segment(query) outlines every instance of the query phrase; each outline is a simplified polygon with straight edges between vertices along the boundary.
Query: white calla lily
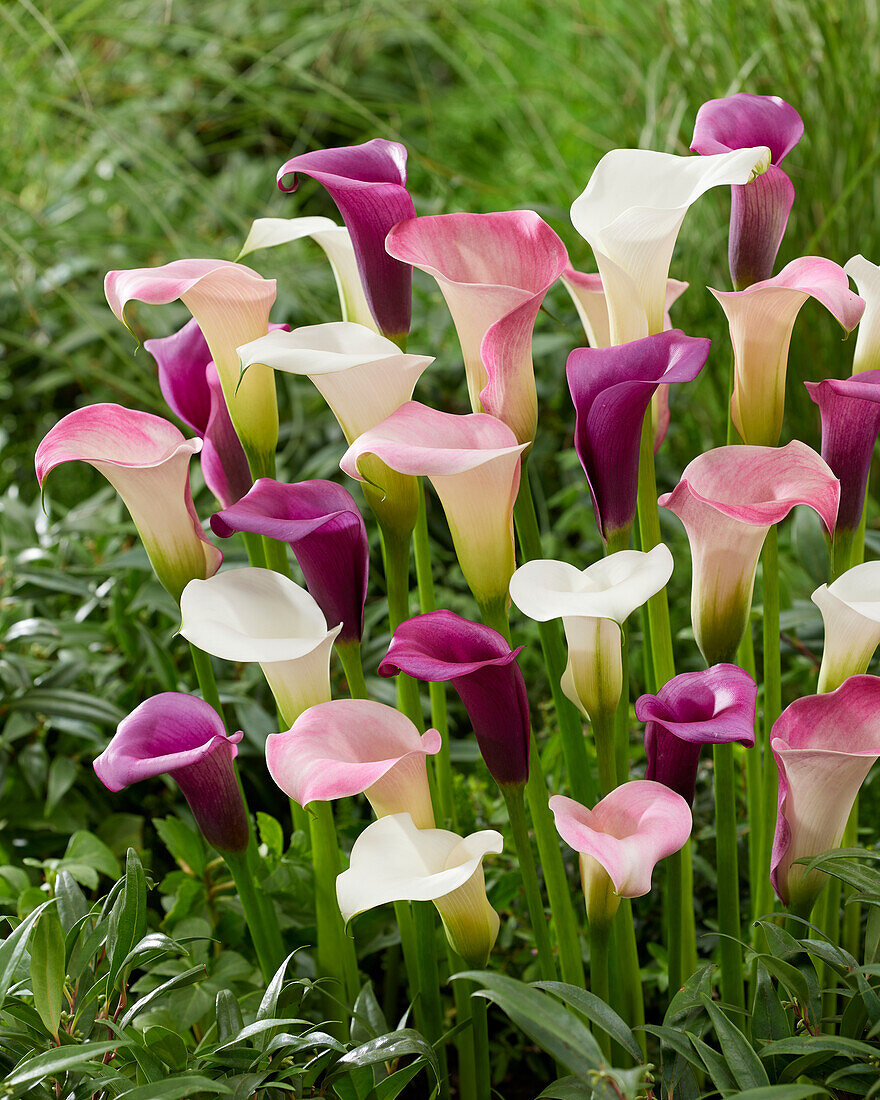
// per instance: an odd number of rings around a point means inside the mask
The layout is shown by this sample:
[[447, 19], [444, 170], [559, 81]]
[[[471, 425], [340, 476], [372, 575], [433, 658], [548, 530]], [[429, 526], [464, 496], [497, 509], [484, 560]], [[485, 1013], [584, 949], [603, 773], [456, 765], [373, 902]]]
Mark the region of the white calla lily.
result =
[[845, 273], [856, 283], [860, 297], [865, 300], [865, 309], [858, 326], [852, 371], [853, 375], [866, 371], [880, 368], [880, 267], [859, 254], [851, 258], [844, 266]]
[[829, 585], [824, 584], [814, 591], [811, 598], [821, 611], [825, 628], [825, 641], [819, 677], [818, 693], [826, 693], [834, 690], [851, 676], [865, 673], [880, 641], [880, 561], [871, 561], [856, 566], [848, 570]]

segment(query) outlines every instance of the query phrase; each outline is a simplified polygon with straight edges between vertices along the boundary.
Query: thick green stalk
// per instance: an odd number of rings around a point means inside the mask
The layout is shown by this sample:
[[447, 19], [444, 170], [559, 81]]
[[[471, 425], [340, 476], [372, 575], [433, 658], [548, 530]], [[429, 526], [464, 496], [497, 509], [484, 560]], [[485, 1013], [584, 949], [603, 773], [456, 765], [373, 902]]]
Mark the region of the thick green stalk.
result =
[[243, 539], [248, 557], [249, 564], [253, 567], [265, 568], [266, 564], [263, 540], [261, 536], [253, 532], [242, 532]]
[[346, 932], [336, 898], [335, 881], [341, 870], [338, 842], [331, 805], [325, 802], [313, 802], [310, 807], [310, 831], [314, 871], [317, 936], [317, 965], [319, 974], [334, 977], [339, 982], [341, 995], [352, 1004], [358, 992], [359, 984], [357, 963], [353, 941]]
[[491, 1080], [487, 1018], [487, 1006], [485, 998], [478, 996], [471, 996], [471, 1005], [476, 1065], [476, 1092], [477, 1100], [490, 1100], [491, 1094]]
[[[851, 901], [845, 906], [843, 918], [843, 934], [842, 945], [856, 958], [861, 958], [861, 916], [862, 908], [860, 903]], [[858, 846], [859, 797], [857, 795], [845, 829], [842, 843], [842, 847], [854, 847]], [[843, 891], [844, 897], [854, 892], [853, 888], [845, 887]], [[832, 879], [833, 883], [840, 885], [839, 880]]]
[[363, 669], [361, 645], [359, 641], [354, 640], [347, 642], [336, 642], [336, 651], [341, 661], [348, 686], [350, 698], [355, 699], [365, 699], [369, 697]]
[[739, 882], [737, 853], [735, 773], [732, 744], [717, 744], [713, 746], [716, 816], [716, 853], [719, 941], [722, 997], [725, 1002], [741, 1008], [745, 1005], [740, 940], [741, 933], [739, 902]]
[[[652, 415], [650, 405], [643, 424], [639, 456], [638, 509], [638, 530], [642, 551], [648, 551], [661, 542], [654, 463]], [[649, 625], [652, 661], [657, 687], [662, 687], [674, 674], [673, 648], [667, 596], [665, 587], [647, 601], [647, 617]]]
[[[622, 897], [613, 924], [614, 963], [620, 973], [626, 1001], [625, 1017], [632, 1028], [638, 1029], [645, 1023], [644, 992], [641, 977], [631, 899]], [[635, 1030], [635, 1037], [645, 1057], [647, 1051], [645, 1031]]]
[[263, 536], [263, 548], [266, 567], [273, 570], [286, 577], [290, 578], [290, 568], [287, 544], [267, 536]]
[[522, 786], [506, 786], [501, 789], [507, 806], [509, 819], [537, 950], [542, 980], [556, 980], [558, 976], [550, 940], [548, 923], [546, 918], [529, 837]]
[[265, 981], [270, 981], [284, 957], [282, 942], [274, 910], [270, 910], [271, 902], [264, 903], [254, 881], [253, 864], [249, 849], [242, 852], [227, 852], [222, 854], [232, 875], [244, 914], [246, 924], [256, 952], [261, 972]]
[[629, 660], [627, 630], [626, 623], [621, 628], [621, 646], [622, 680], [621, 693], [614, 719], [615, 759], [618, 785], [625, 782], [629, 779], [629, 744], [630, 730], [629, 721], [630, 717], [629, 708], [630, 696], [629, 679]]
[[778, 788], [778, 772], [770, 747], [771, 733], [773, 725], [781, 713], [781, 664], [779, 611], [778, 534], [775, 524], [768, 531], [762, 554], [763, 646], [764, 700], [761, 745], [762, 767], [763, 772], [761, 818], [761, 861], [758, 868], [757, 887], [758, 903], [755, 911], [762, 915], [772, 910], [773, 902], [770, 879], [770, 860], [775, 824]]
[[[382, 538], [384, 557], [389, 623], [392, 634], [399, 624], [409, 618], [409, 575], [410, 539], [382, 529]], [[422, 731], [424, 728], [418, 682], [401, 672], [396, 678], [399, 709]]]
[[667, 907], [668, 996], [670, 1001], [681, 988], [684, 983], [684, 971], [683, 917], [686, 899], [682, 897], [684, 880], [683, 867], [683, 849], [668, 857], [666, 863], [667, 885], [666, 897]]
[[418, 995], [417, 949], [411, 902], [406, 901], [397, 901], [393, 904], [401, 942], [401, 947], [408, 983], [409, 993], [412, 1000], [416, 1026], [419, 1031], [426, 1033], [425, 1007]]
[[194, 668], [203, 699], [212, 706], [222, 719], [224, 716], [211, 660], [208, 654], [189, 642]]
[[483, 602], [478, 602], [481, 617], [485, 625], [489, 626], [502, 635], [510, 645], [511, 638], [509, 618], [505, 599], [498, 599], [493, 601]]
[[[471, 998], [472, 990], [478, 987], [465, 980], [457, 980], [452, 983], [455, 1007], [455, 1020], [458, 1031], [455, 1042], [458, 1059], [458, 1078], [457, 1083], [459, 1100], [483, 1100], [477, 1081], [476, 1046], [477, 1021], [474, 1015], [474, 1003], [478, 998]], [[466, 963], [447, 943], [447, 957], [450, 975], [469, 969]], [[461, 1027], [464, 1023], [471, 1026]]]
[[[607, 1004], [610, 1004], [609, 975], [609, 963], [611, 922], [595, 920], [589, 922], [590, 954], [590, 991]], [[594, 1030], [596, 1040], [611, 1065], [611, 1037], [602, 1029], [597, 1026]]]
[[435, 1048], [441, 1068], [440, 1096], [445, 1100], [449, 1099], [449, 1085], [445, 1049], [441, 1041], [443, 1034], [443, 1022], [435, 929], [435, 910], [432, 902], [412, 902], [413, 923], [415, 929], [418, 994], [423, 1004], [425, 1019], [425, 1036]]
[[615, 732], [616, 718], [614, 714], [610, 715], [596, 715], [592, 722], [592, 726], [598, 765], [600, 793], [603, 798], [618, 786], [618, 776], [615, 749]]

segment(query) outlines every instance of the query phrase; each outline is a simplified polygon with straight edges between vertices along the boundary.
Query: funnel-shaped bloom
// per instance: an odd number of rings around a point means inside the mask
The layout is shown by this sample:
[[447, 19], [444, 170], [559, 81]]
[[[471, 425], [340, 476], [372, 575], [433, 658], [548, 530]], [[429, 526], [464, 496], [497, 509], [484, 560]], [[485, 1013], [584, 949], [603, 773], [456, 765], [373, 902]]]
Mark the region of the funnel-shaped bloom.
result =
[[515, 566], [513, 540], [512, 511], [519, 485], [522, 445], [518, 444], [512, 430], [495, 418], [484, 414], [457, 415], [438, 411], [416, 402], [409, 402], [355, 441], [339, 463], [344, 472], [360, 480], [372, 480], [379, 471], [369, 461], [371, 455], [399, 474], [428, 476], [443, 505], [462, 572], [480, 606], [506, 601], [508, 583]]
[[422, 736], [409, 719], [393, 708], [377, 702], [360, 700], [333, 700], [312, 707], [299, 716], [289, 731], [268, 736], [265, 755], [270, 774], [284, 793], [304, 807], [314, 801], [325, 801], [365, 793], [377, 817], [407, 813], [419, 829], [433, 829], [434, 820], [425, 759], [441, 750], [441, 735], [433, 728]]
[[511, 578], [510, 593], [514, 604], [527, 616], [539, 622], [562, 617], [568, 645], [568, 662], [561, 681], [564, 694], [587, 716], [594, 719], [615, 713], [622, 686], [621, 637], [620, 626], [633, 611], [662, 589], [672, 574], [674, 559], [665, 545], [659, 544], [647, 552], [626, 550], [611, 554], [582, 571], [565, 562], [536, 559], [521, 566]]
[[[277, 172], [278, 186], [287, 193], [297, 189], [297, 173], [308, 175], [324, 187], [337, 207], [349, 232], [368, 305], [381, 332], [390, 338], [401, 339], [409, 332], [411, 315], [411, 267], [399, 262], [385, 251], [385, 239], [390, 229], [400, 221], [414, 217], [415, 210], [406, 186], [406, 149], [402, 144], [377, 138], [357, 146], [310, 151], [287, 160]], [[292, 176], [289, 184], [283, 179]]]
[[820, 893], [826, 877], [820, 872], [805, 874], [803, 865], [794, 865], [796, 860], [815, 856], [838, 846], [858, 790], [880, 754], [880, 677], [855, 676], [831, 693], [802, 698], [787, 707], [771, 730], [771, 748], [779, 770], [778, 811], [771, 863], [771, 877], [776, 894], [787, 905], [806, 910]]
[[558, 235], [533, 211], [511, 211], [498, 213], [458, 213], [418, 218], [398, 224], [390, 233], [386, 244], [389, 254], [434, 276], [451, 312], [462, 348], [472, 409], [496, 416], [510, 427], [521, 444], [533, 441], [537, 420], [537, 403], [532, 357], [532, 335], [536, 317], [546, 292], [569, 263], [566, 250]]
[[763, 144], [770, 148], [771, 164], [764, 173], [749, 183], [732, 186], [729, 243], [729, 265], [734, 288], [740, 290], [770, 277], [794, 199], [794, 188], [789, 178], [779, 165], [803, 135], [803, 121], [796, 110], [779, 97], [738, 92], [728, 97], [706, 101], [697, 112], [691, 150], [704, 155], [714, 155]]
[[806, 504], [818, 513], [830, 533], [834, 529], [839, 498], [839, 483], [821, 457], [800, 441], [793, 441], [784, 447], [722, 446], [698, 456], [685, 469], [675, 490], [659, 498], [659, 504], [675, 513], [685, 526], [691, 549], [693, 566], [691, 612], [695, 638], [708, 665], [732, 659], [746, 628], [759, 555], [770, 526], [783, 520], [797, 504]]
[[260, 479], [241, 501], [211, 517], [211, 527], [218, 536], [226, 538], [239, 531], [254, 532], [289, 544], [302, 570], [308, 590], [319, 606], [328, 624], [343, 624], [337, 640], [342, 643], [360, 641], [363, 631], [363, 614], [369, 575], [369, 549], [364, 521], [351, 494], [336, 483], [320, 479], [292, 484], [283, 484], [270, 479]]
[[308, 236], [320, 246], [329, 261], [336, 282], [343, 320], [361, 324], [375, 331], [378, 329], [366, 299], [349, 230], [325, 217], [300, 217], [291, 219], [277, 218], [262, 218], [254, 221], [237, 259], [257, 250], [290, 243]]
[[865, 308], [858, 327], [852, 373], [855, 374], [870, 370], [880, 369], [880, 268], [860, 255], [855, 255], [844, 266], [844, 271], [856, 283], [860, 296], [865, 300]]
[[352, 847], [349, 869], [337, 877], [337, 900], [346, 923], [359, 913], [393, 901], [432, 901], [440, 914], [450, 944], [469, 966], [484, 967], [496, 939], [500, 923], [486, 896], [482, 859], [489, 854], [499, 854], [504, 846], [501, 834], [493, 830], [480, 831], [465, 838], [449, 831], [434, 829], [417, 829], [407, 813], [383, 817], [369, 825], [360, 835]]
[[589, 920], [603, 923], [612, 917], [621, 897], [640, 897], [650, 892], [653, 871], [657, 862], [681, 849], [688, 841], [692, 826], [691, 810], [684, 798], [660, 783], [634, 779], [619, 786], [599, 802], [592, 811], [569, 797], [555, 795], [549, 801], [557, 831], [564, 841], [580, 854], [580, 867]]
[[220, 851], [239, 852], [248, 847], [249, 825], [233, 762], [243, 735], [239, 731], [227, 737], [222, 720], [210, 704], [199, 698], [176, 692], [168, 692], [152, 697], [140, 705], [121, 722], [107, 747], [94, 762], [94, 769], [100, 780], [110, 791], [117, 792], [133, 783], [168, 773], [180, 787], [206, 840]]
[[577, 454], [586, 475], [600, 532], [606, 542], [626, 545], [635, 516], [637, 503], [639, 451], [644, 417], [659, 384], [693, 381], [708, 357], [710, 340], [689, 337], [679, 330], [671, 330], [618, 346], [576, 349], [567, 357], [566, 374], [576, 413], [574, 440]]
[[248, 267], [223, 260], [209, 259], [182, 259], [158, 267], [109, 272], [105, 279], [105, 295], [114, 315], [128, 327], [125, 308], [133, 300], [154, 304], [167, 304], [181, 299], [197, 322], [206, 340], [218, 373], [230, 416], [240, 440], [251, 461], [260, 460], [267, 463], [274, 454], [278, 436], [278, 417], [274, 375], [266, 367], [251, 372], [241, 384], [237, 347], [268, 332], [268, 315], [276, 294], [276, 281], [264, 279]]
[[219, 567], [223, 556], [206, 538], [193, 506], [188, 473], [190, 457], [201, 450], [201, 439], [186, 440], [179, 430], [163, 418], [112, 404], [96, 404], [73, 411], [56, 424], [41, 441], [35, 457], [36, 473], [41, 490], [50, 471], [66, 461], [85, 461], [101, 472], [120, 494], [138, 530], [157, 577], [176, 600], [190, 579], [211, 577]]
[[608, 306], [611, 344], [620, 344], [662, 331], [668, 273], [676, 238], [690, 205], [712, 186], [747, 183], [768, 166], [770, 153], [766, 147], [755, 147], [708, 157], [682, 157], [648, 150], [614, 149], [601, 159], [583, 193], [575, 201], [570, 211], [573, 225], [592, 247], [603, 283]]
[[880, 641], [880, 561], [872, 561], [854, 566], [828, 585], [822, 585], [812, 593], [812, 601], [819, 607], [824, 621], [825, 637], [818, 687], [820, 693], [833, 691], [851, 676], [865, 673]]
[[770, 447], [777, 443], [782, 427], [788, 354], [791, 335], [798, 312], [810, 296], [816, 298], [834, 315], [847, 333], [857, 325], [865, 303], [850, 290], [847, 276], [839, 265], [820, 257], [803, 257], [791, 262], [776, 276], [737, 292], [722, 292], [709, 288], [721, 305], [728, 320], [734, 355], [735, 378], [731, 406], [732, 420], [743, 442]]
[[660, 782], [693, 803], [701, 746], [735, 742], [752, 748], [755, 740], [754, 732], [757, 685], [750, 675], [736, 665], [718, 664], [706, 670], [680, 674], [666, 683], [656, 695], [645, 694], [636, 701], [635, 710], [639, 720], [645, 723], [646, 779]]
[[270, 569], [248, 567], [221, 572], [209, 580], [189, 582], [181, 598], [181, 635], [197, 647], [217, 657], [237, 662], [259, 662], [282, 715], [290, 726], [306, 708], [330, 699], [329, 660], [333, 642], [342, 627], [337, 626], [329, 631], [323, 614], [313, 597], [293, 581]]
[[501, 634], [486, 625], [472, 622], [448, 610], [438, 610], [406, 620], [397, 627], [387, 654], [379, 665], [379, 675], [390, 677], [402, 672], [419, 680], [431, 682], [450, 682], [465, 706], [487, 768], [500, 786], [522, 786], [528, 779], [530, 724], [527, 689], [516, 659], [522, 647], [513, 650]]

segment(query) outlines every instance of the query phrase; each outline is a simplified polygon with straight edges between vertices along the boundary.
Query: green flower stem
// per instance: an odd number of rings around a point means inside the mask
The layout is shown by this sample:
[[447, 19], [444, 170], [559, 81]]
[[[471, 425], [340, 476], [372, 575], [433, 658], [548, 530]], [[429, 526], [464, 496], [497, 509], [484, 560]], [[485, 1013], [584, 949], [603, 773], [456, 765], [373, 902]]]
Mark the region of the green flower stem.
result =
[[616, 772], [618, 784], [626, 782], [629, 777], [629, 740], [630, 736], [629, 715], [629, 660], [627, 631], [625, 623], [621, 628], [621, 652], [622, 684], [620, 697], [614, 718], [615, 731], [614, 735]]
[[336, 642], [335, 648], [342, 664], [351, 699], [369, 699], [363, 668], [361, 644], [357, 639], [347, 642]]
[[[409, 604], [409, 575], [410, 539], [384, 529], [380, 526], [382, 536], [389, 623], [392, 634], [398, 625], [410, 617]], [[401, 672], [396, 678], [397, 686], [398, 707], [420, 730], [424, 729], [418, 682]]]
[[684, 870], [683, 869], [683, 849], [668, 857], [666, 862], [667, 884], [667, 947], [668, 969], [668, 994], [670, 1002], [684, 983], [684, 940], [683, 918], [686, 900], [683, 895]]
[[592, 726], [598, 764], [600, 793], [603, 798], [618, 786], [618, 776], [615, 749], [615, 734], [616, 718], [615, 714], [596, 715], [592, 722]]
[[266, 567], [266, 563], [263, 540], [261, 536], [253, 532], [241, 532], [247, 553], [249, 564], [253, 567], [263, 568]]
[[[632, 1028], [639, 1029], [645, 1022], [644, 995], [639, 962], [631, 900], [622, 897], [613, 924], [613, 948], [614, 964], [621, 977], [621, 984], [626, 1002], [625, 1017]], [[635, 1030], [635, 1037], [644, 1055], [647, 1055], [646, 1036], [643, 1030]]]
[[222, 707], [210, 657], [206, 652], [189, 642], [194, 669], [203, 699], [212, 706], [222, 719], [224, 718]]
[[288, 552], [288, 545], [268, 536], [263, 536], [263, 545], [266, 567], [286, 577], [290, 578], [290, 568]]
[[509, 619], [505, 596], [496, 599], [483, 602], [477, 600], [481, 618], [485, 625], [489, 626], [503, 636], [507, 642], [511, 645], [511, 637]]
[[[640, 448], [637, 509], [640, 549], [645, 553], [661, 542], [654, 461], [652, 412], [650, 405], [643, 424]], [[647, 601], [647, 618], [649, 629], [651, 653], [655, 682], [658, 689], [674, 676], [674, 659], [667, 595], [665, 587]]]
[[[476, 1094], [477, 1100], [490, 1100], [491, 1094], [491, 1080], [486, 999], [480, 996], [471, 996], [471, 1006], [476, 1068]], [[474, 984], [473, 989], [478, 988]]]
[[[861, 957], [860, 943], [861, 933], [861, 914], [862, 908], [860, 903], [851, 901], [845, 906], [843, 920], [843, 945], [856, 959]], [[842, 842], [843, 847], [858, 847], [859, 796], [855, 800], [843, 835]], [[848, 886], [843, 889], [843, 895], [854, 893], [854, 888]], [[840, 880], [832, 879], [832, 883], [841, 889]]]
[[537, 950], [542, 980], [556, 980], [558, 976], [549, 934], [549, 926], [546, 918], [530, 842], [522, 786], [506, 786], [501, 788], [507, 806], [509, 819]]
[[261, 972], [265, 981], [270, 981], [284, 957], [283, 946], [274, 910], [269, 899], [261, 900], [262, 896], [254, 882], [253, 865], [256, 854], [256, 842], [251, 828], [251, 841], [248, 849], [243, 852], [227, 852], [222, 854], [232, 875], [244, 914], [246, 924], [256, 952]]
[[[458, 1060], [458, 1095], [461, 1100], [484, 1100], [478, 1092], [476, 1055], [477, 1023], [473, 1006], [476, 999], [471, 997], [472, 990], [478, 988], [465, 980], [457, 980], [451, 983], [454, 997], [456, 1026], [460, 1028], [455, 1038], [455, 1042]], [[447, 958], [449, 973], [453, 975], [468, 969], [467, 964], [451, 947], [447, 941]], [[461, 1025], [470, 1023], [469, 1027]], [[485, 1069], [488, 1071], [488, 1060]]]
[[417, 1029], [424, 1034], [426, 1027], [424, 1004], [417, 996], [418, 990], [417, 951], [411, 902], [398, 901], [393, 903], [397, 923], [401, 941], [401, 947], [407, 976], [410, 999], [412, 1000]]
[[317, 966], [319, 973], [329, 975], [339, 982], [342, 996], [352, 1004], [359, 988], [358, 969], [353, 939], [347, 934], [337, 902], [335, 884], [341, 868], [339, 848], [331, 805], [325, 802], [313, 802], [310, 806], [310, 832], [314, 872], [317, 934]]
[[412, 902], [412, 910], [415, 932], [418, 996], [423, 1005], [425, 1021], [425, 1036], [436, 1050], [441, 1069], [440, 1098], [449, 1099], [449, 1086], [445, 1050], [442, 1043], [443, 1029], [442, 1005], [440, 995], [440, 984], [437, 957], [435, 910], [432, 902]]
[[757, 914], [767, 914], [774, 905], [770, 879], [770, 863], [778, 794], [778, 772], [770, 747], [772, 727], [781, 712], [781, 660], [779, 622], [778, 530], [773, 524], [768, 531], [762, 554], [764, 708], [761, 734], [762, 776], [761, 839], [760, 864], [757, 870]]
[[743, 1008], [745, 1003], [740, 943], [739, 881], [737, 853], [735, 773], [732, 744], [715, 744], [713, 749], [715, 789], [716, 827], [716, 853], [719, 941], [722, 998], [726, 1003]]
[[[594, 920], [589, 922], [590, 956], [590, 991], [607, 1004], [611, 1003], [609, 984], [609, 960], [612, 923], [608, 921]], [[595, 1038], [610, 1064], [612, 1055], [610, 1037], [603, 1029], [596, 1027], [594, 1030]]]

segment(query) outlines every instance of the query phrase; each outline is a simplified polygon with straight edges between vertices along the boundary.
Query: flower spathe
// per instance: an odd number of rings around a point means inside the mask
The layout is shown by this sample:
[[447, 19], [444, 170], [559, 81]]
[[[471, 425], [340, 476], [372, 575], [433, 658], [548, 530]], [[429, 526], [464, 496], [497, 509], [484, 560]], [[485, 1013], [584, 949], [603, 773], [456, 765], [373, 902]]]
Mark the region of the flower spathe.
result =
[[547, 290], [563, 272], [568, 262], [567, 251], [557, 234], [533, 211], [524, 210], [493, 213], [456, 213], [416, 218], [396, 225], [385, 242], [389, 254], [434, 276], [452, 314], [462, 349], [472, 410], [492, 414], [510, 426], [520, 443], [532, 443], [537, 423], [537, 402], [532, 356], [532, 335], [537, 314]]
[[337, 877], [337, 898], [342, 915], [346, 923], [359, 913], [393, 901], [432, 901], [440, 914], [450, 944], [469, 966], [484, 967], [496, 939], [500, 922], [486, 895], [482, 859], [489, 854], [499, 854], [504, 846], [501, 834], [493, 830], [484, 830], [464, 838], [446, 830], [416, 828], [409, 814], [393, 814], [371, 823], [359, 836], [352, 847], [349, 868]]
[[406, 187], [406, 149], [401, 143], [375, 138], [360, 145], [311, 151], [291, 158], [277, 172], [278, 186], [285, 191], [292, 192], [298, 187], [297, 173], [308, 175], [324, 187], [337, 207], [349, 232], [367, 302], [380, 331], [391, 339], [402, 340], [409, 331], [411, 315], [411, 268], [385, 252], [385, 237], [394, 225], [415, 215], [415, 209]]
[[696, 457], [685, 469], [675, 490], [660, 497], [658, 504], [670, 510], [682, 521], [689, 539], [693, 564], [691, 614], [695, 638], [708, 665], [732, 661], [747, 624], [758, 559], [769, 527], [783, 520], [797, 504], [806, 504], [817, 512], [830, 533], [835, 527], [839, 496], [839, 483], [821, 456], [797, 439], [782, 448], [735, 445], [716, 448]]
[[791, 335], [799, 310], [810, 296], [820, 301], [848, 332], [858, 325], [865, 303], [850, 290], [847, 277], [840, 265], [820, 257], [803, 257], [791, 262], [777, 275], [738, 292], [722, 292], [709, 288], [721, 305], [727, 318], [734, 352], [734, 387], [731, 402], [731, 418], [744, 443], [771, 447], [777, 443], [782, 427], [788, 354]]
[[826, 876], [816, 871], [805, 874], [805, 866], [795, 864], [800, 859], [816, 856], [839, 845], [852, 806], [863, 781], [880, 754], [880, 677], [853, 676], [833, 692], [798, 699], [784, 711], [771, 730], [771, 747], [779, 772], [778, 810], [771, 863], [771, 878], [778, 897], [788, 906], [807, 912], [821, 891]]
[[336, 483], [319, 479], [286, 485], [271, 479], [260, 479], [240, 501], [211, 517], [211, 527], [218, 536], [226, 538], [239, 531], [254, 532], [289, 544], [301, 568], [309, 592], [317, 602], [328, 624], [342, 624], [338, 643], [359, 642], [363, 633], [363, 617], [369, 573], [369, 548], [364, 521], [351, 494]]
[[880, 369], [880, 268], [859, 254], [851, 258], [844, 266], [844, 271], [856, 284], [860, 295], [865, 302], [865, 309], [858, 326], [852, 371], [853, 375], [870, 370]]
[[101, 472], [116, 489], [132, 517], [159, 580], [176, 600], [190, 579], [211, 577], [221, 565], [222, 553], [207, 540], [195, 512], [190, 489], [188, 468], [191, 456], [199, 452], [203, 443], [198, 439], [187, 440], [175, 426], [161, 417], [108, 403], [87, 406], [70, 413], [52, 427], [40, 443], [35, 456], [36, 475], [42, 490], [50, 470], [67, 461], [85, 461]]
[[737, 665], [718, 664], [704, 670], [679, 674], [665, 684], [656, 695], [644, 694], [635, 703], [636, 717], [645, 724], [646, 779], [658, 781], [684, 797], [690, 806], [693, 802], [701, 746], [735, 742], [750, 747], [754, 746], [757, 685], [751, 676]]
[[648, 150], [614, 149], [599, 161], [584, 191], [571, 206], [571, 222], [593, 249], [607, 299], [611, 343], [620, 344], [662, 331], [669, 267], [678, 232], [690, 205], [711, 187], [727, 184], [745, 184], [768, 167], [771, 152], [765, 147], [754, 147], [707, 157], [683, 157]]
[[830, 584], [823, 584], [813, 592], [811, 598], [822, 614], [825, 630], [824, 646], [817, 691], [821, 693], [833, 691], [851, 676], [865, 673], [880, 640], [880, 561], [872, 561], [857, 565], [846, 571]]
[[282, 791], [301, 805], [364, 793], [378, 817], [406, 812], [419, 829], [432, 829], [434, 820], [425, 759], [441, 750], [440, 734], [432, 729], [421, 735], [410, 720], [393, 708], [371, 700], [332, 700], [309, 708], [298, 717], [290, 730], [267, 737], [266, 760], [270, 774]]
[[240, 731], [227, 736], [222, 720], [212, 706], [197, 697], [169, 691], [150, 698], [123, 719], [108, 746], [94, 762], [94, 769], [101, 782], [112, 792], [118, 792], [133, 783], [167, 773], [180, 787], [206, 840], [220, 851], [239, 852], [247, 848], [249, 837], [248, 819], [233, 765], [243, 735]]
[[258, 662], [274, 695], [279, 711], [290, 726], [306, 708], [330, 699], [329, 662], [333, 642], [342, 626], [328, 630], [322, 611], [312, 596], [293, 581], [270, 569], [246, 567], [222, 572], [207, 580], [189, 582], [181, 597], [181, 635], [200, 649], [217, 657], [236, 662]]
[[530, 723], [527, 689], [516, 659], [522, 647], [512, 650], [505, 638], [491, 627], [470, 621], [448, 610], [438, 610], [406, 620], [396, 628], [388, 651], [378, 667], [380, 676], [390, 677], [402, 672], [419, 680], [431, 682], [450, 682], [460, 697], [470, 718], [481, 753], [489, 771], [500, 786], [523, 786], [528, 779]]

